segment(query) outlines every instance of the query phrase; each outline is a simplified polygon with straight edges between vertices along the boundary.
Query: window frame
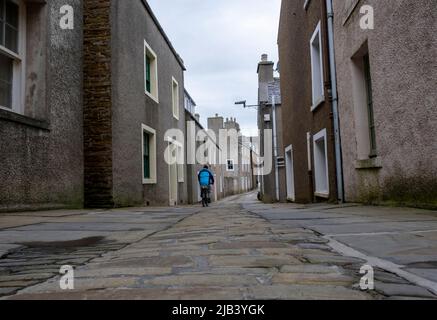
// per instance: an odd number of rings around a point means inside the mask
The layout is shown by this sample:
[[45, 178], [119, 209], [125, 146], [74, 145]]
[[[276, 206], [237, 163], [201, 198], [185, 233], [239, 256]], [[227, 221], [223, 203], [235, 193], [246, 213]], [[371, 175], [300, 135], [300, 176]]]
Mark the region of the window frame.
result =
[[[157, 103], [159, 103], [159, 97], [158, 74], [158, 59], [156, 54], [147, 42], [148, 41], [144, 40], [144, 58], [143, 56], [144, 64], [144, 90], [145, 94]], [[151, 59], [150, 64], [150, 92], [148, 91], [147, 84], [147, 58]]]
[[374, 117], [374, 111], [373, 92], [371, 72], [370, 65], [370, 56], [368, 52], [363, 56], [364, 77], [366, 89], [366, 103], [368, 115], [369, 140], [369, 148], [370, 146], [369, 154], [369, 158], [374, 158], [378, 156], [377, 148], [376, 133], [376, 129]]
[[[312, 101], [311, 112], [315, 111], [325, 100], [324, 76], [323, 53], [322, 39], [321, 28], [321, 21], [319, 21], [313, 34], [310, 41], [310, 46], [311, 68], [311, 79], [312, 97]], [[315, 61], [318, 57], [315, 57], [315, 46], [314, 44], [317, 39], [319, 43], [319, 48], [318, 52], [319, 54], [318, 61], [319, 65], [320, 79], [315, 79], [315, 72], [316, 70]], [[320, 94], [322, 95], [316, 97], [316, 88], [315, 86], [317, 82], [319, 82], [320, 88]]]
[[178, 160], [177, 167], [177, 177], [178, 183], [183, 183], [185, 182], [185, 178], [184, 151], [183, 147], [181, 144], [177, 144], [177, 156]]
[[[327, 129], [324, 129], [319, 132], [313, 136], [313, 144], [314, 166], [314, 193], [317, 197], [328, 198], [330, 193], [329, 176], [328, 150], [327, 142], [328, 144], [327, 135]], [[324, 147], [325, 159], [324, 163], [326, 172], [326, 190], [318, 190], [317, 182], [318, 170], [319, 170], [317, 161], [316, 160], [316, 153], [317, 143], [323, 139], [324, 141]]]
[[[142, 150], [141, 154], [142, 170], [141, 168], [142, 174], [142, 179], [143, 185], [150, 184], [157, 184], [157, 167], [156, 136], [156, 130], [142, 123], [141, 128], [141, 150]], [[150, 178], [145, 178], [144, 164], [144, 133], [148, 134], [151, 140], [149, 143], [150, 154], [149, 157], [149, 164]]]
[[[235, 161], [232, 159], [227, 159], [226, 164], [226, 171], [230, 172], [234, 172], [235, 170]], [[232, 169], [229, 169], [229, 162], [232, 162]]]
[[179, 84], [177, 80], [173, 77], [172, 78], [171, 88], [172, 92], [172, 109], [173, 117], [178, 120], [179, 120], [180, 116], [180, 111], [179, 92]]
[[25, 65], [26, 61], [25, 57], [26, 41], [26, 3], [22, 0], [8, 0], [18, 5], [18, 26], [17, 53], [0, 44], [0, 54], [12, 59], [11, 103], [11, 107], [7, 107], [0, 105], [0, 109], [20, 114], [24, 114], [25, 81]]

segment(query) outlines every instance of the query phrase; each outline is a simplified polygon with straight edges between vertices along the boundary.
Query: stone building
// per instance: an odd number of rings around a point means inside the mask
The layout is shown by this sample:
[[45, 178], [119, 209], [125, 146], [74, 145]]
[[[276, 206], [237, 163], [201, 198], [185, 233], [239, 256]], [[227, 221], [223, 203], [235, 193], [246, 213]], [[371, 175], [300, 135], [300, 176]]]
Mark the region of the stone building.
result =
[[172, 45], [146, 1], [131, 1], [85, 1], [85, 23], [84, 27], [85, 41], [84, 73], [85, 89], [84, 109], [85, 167], [85, 206], [174, 205], [187, 203], [187, 192], [185, 180], [186, 166], [175, 163], [169, 165], [165, 160], [165, 154], [181, 156], [185, 155], [183, 138], [177, 139], [166, 132], [171, 129], [185, 130], [184, 93], [184, 64]]
[[282, 2], [278, 40], [281, 71], [282, 116], [283, 134], [283, 143], [285, 148], [287, 188], [288, 199], [303, 203], [325, 201], [336, 201], [342, 197], [337, 188], [337, 183], [341, 168], [338, 164], [338, 158], [339, 154], [335, 152], [336, 143], [333, 118], [332, 92], [330, 77], [329, 51], [327, 37], [327, 15], [326, 0], [316, 0], [298, 1], [286, 0]]
[[[377, 202], [384, 200], [398, 203], [425, 206], [437, 206], [437, 113], [436, 88], [437, 70], [436, 35], [437, 31], [436, 16], [436, 2], [432, 0], [415, 1], [411, 0], [387, 1], [368, 0], [364, 1], [352, 0], [334, 0], [334, 30], [340, 118], [345, 189], [345, 200], [350, 201]], [[360, 22], [363, 16], [359, 10], [366, 5], [373, 7], [374, 29], [361, 29]]]
[[67, 3], [61, 0], [43, 1], [16, 1], [6, 0], [1, 2], [7, 10], [1, 10], [0, 20], [1, 30], [8, 30], [7, 37], [0, 37], [0, 202], [0, 210], [18, 210], [69, 207], [79, 207], [83, 206], [84, 194], [83, 112], [83, 86], [82, 73], [83, 51], [83, 20], [82, 1], [69, 1], [74, 12], [74, 29], [62, 29], [59, 22], [64, 15], [60, 13], [60, 8]]
[[7, 210], [67, 207], [94, 207], [174, 205], [187, 203], [186, 165], [166, 164], [165, 155], [185, 157], [184, 139], [166, 131], [170, 129], [178, 129], [185, 134], [184, 89], [184, 64], [174, 48], [145, 0], [127, 1], [104, 0], [71, 1], [74, 12], [74, 29], [62, 29], [59, 22], [64, 14], [59, 13], [65, 1], [17, 1], [5, 0], [7, 9], [0, 21], [8, 20], [8, 36], [0, 46], [0, 67], [2, 71], [0, 102], [0, 179], [0, 208]]
[[[220, 147], [220, 152], [216, 155], [216, 162], [224, 166], [223, 180], [221, 183], [223, 196], [228, 196], [246, 192], [254, 189], [253, 180], [253, 170], [251, 160], [251, 147], [247, 137], [244, 137], [241, 133], [240, 126], [235, 118], [227, 118], [225, 122], [224, 118], [216, 114], [215, 117], [208, 118], [208, 127], [214, 134]], [[235, 134], [235, 140], [226, 135], [232, 133], [232, 130]], [[223, 152], [224, 144], [227, 148], [227, 152]], [[222, 140], [227, 138], [227, 142]]]
[[[271, 162], [271, 170], [266, 171], [259, 177], [261, 198], [265, 203], [279, 202], [277, 201], [285, 202], [287, 199], [285, 175], [285, 152], [283, 144], [282, 111], [280, 85], [280, 78], [274, 76], [274, 62], [268, 60], [268, 56], [264, 53], [258, 65], [258, 115], [259, 143], [261, 151], [267, 148], [265, 144], [265, 130], [271, 130], [272, 139], [269, 143], [270, 149], [269, 151], [272, 157]], [[290, 194], [290, 200], [294, 200], [291, 196]]]
[[207, 161], [204, 163], [200, 163], [196, 158], [196, 154], [201, 144], [208, 140], [213, 143], [210, 144], [214, 150], [213, 154], [218, 155], [220, 150], [218, 145], [213, 140], [200, 122], [200, 116], [196, 112], [196, 104], [187, 91], [185, 89], [185, 110], [187, 127], [186, 132], [187, 168], [187, 188], [188, 204], [198, 204], [201, 200], [201, 194], [198, 179], [198, 174], [205, 164], [209, 166], [214, 175], [215, 181], [215, 185], [211, 187], [211, 200], [216, 201], [222, 199], [224, 196], [224, 190], [223, 186], [224, 180], [224, 166], [214, 161]]

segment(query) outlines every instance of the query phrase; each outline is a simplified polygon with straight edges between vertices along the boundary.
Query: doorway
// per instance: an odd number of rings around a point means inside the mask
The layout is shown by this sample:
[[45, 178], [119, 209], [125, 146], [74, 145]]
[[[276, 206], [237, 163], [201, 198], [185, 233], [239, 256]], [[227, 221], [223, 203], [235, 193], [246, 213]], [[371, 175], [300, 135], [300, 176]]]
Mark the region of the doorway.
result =
[[[178, 166], [177, 161], [174, 161], [174, 163], [169, 164], [169, 205], [172, 206], [176, 206], [178, 203]], [[170, 152], [169, 159], [176, 159], [177, 157], [178, 147], [175, 143], [169, 142], [169, 146], [168, 150], [169, 154]]]
[[287, 200], [292, 201], [294, 202], [296, 197], [295, 196], [295, 186], [294, 169], [294, 165], [293, 148], [291, 144], [290, 146], [286, 148], [285, 152], [286, 168], [286, 173], [287, 195]]

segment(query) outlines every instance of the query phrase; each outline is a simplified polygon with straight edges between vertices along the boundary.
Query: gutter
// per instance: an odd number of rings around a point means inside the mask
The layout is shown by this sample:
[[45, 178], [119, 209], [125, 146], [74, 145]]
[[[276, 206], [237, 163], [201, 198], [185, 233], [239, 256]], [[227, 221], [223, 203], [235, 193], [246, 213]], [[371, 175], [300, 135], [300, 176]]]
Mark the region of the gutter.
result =
[[342, 152], [341, 145], [340, 126], [338, 105], [337, 76], [335, 59], [334, 38], [334, 25], [333, 20], [334, 16], [333, 9], [332, 0], [326, 0], [327, 14], [327, 23], [329, 55], [332, 99], [332, 106], [334, 127], [335, 149], [336, 170], [337, 188], [337, 198], [340, 203], [344, 203], [344, 186], [343, 173]]
[[171, 42], [165, 32], [154, 13], [153, 12], [150, 6], [146, 0], [141, 0], [147, 12], [148, 12], [164, 39], [176, 58], [181, 67], [182, 67], [183, 71], [186, 71], [186, 68], [182, 59], [173, 46]]

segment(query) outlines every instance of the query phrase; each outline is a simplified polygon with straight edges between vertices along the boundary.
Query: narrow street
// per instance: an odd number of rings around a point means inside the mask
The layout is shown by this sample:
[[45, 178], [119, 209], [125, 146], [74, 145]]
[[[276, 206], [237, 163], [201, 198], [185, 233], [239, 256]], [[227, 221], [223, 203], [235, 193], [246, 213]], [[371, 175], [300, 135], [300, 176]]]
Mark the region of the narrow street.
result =
[[[177, 208], [134, 208], [103, 211], [71, 210], [5, 214], [0, 217], [0, 294], [3, 299], [346, 299], [437, 298], [432, 293], [436, 283], [437, 213], [424, 210], [371, 207], [322, 205], [262, 204], [256, 200], [256, 194], [251, 193], [225, 199], [205, 209], [198, 206], [189, 206]], [[359, 289], [361, 267], [371, 261], [375, 269], [375, 290], [364, 292]], [[59, 270], [64, 265], [74, 266], [74, 290], [61, 290]], [[356, 257], [357, 252], [364, 255]]]

